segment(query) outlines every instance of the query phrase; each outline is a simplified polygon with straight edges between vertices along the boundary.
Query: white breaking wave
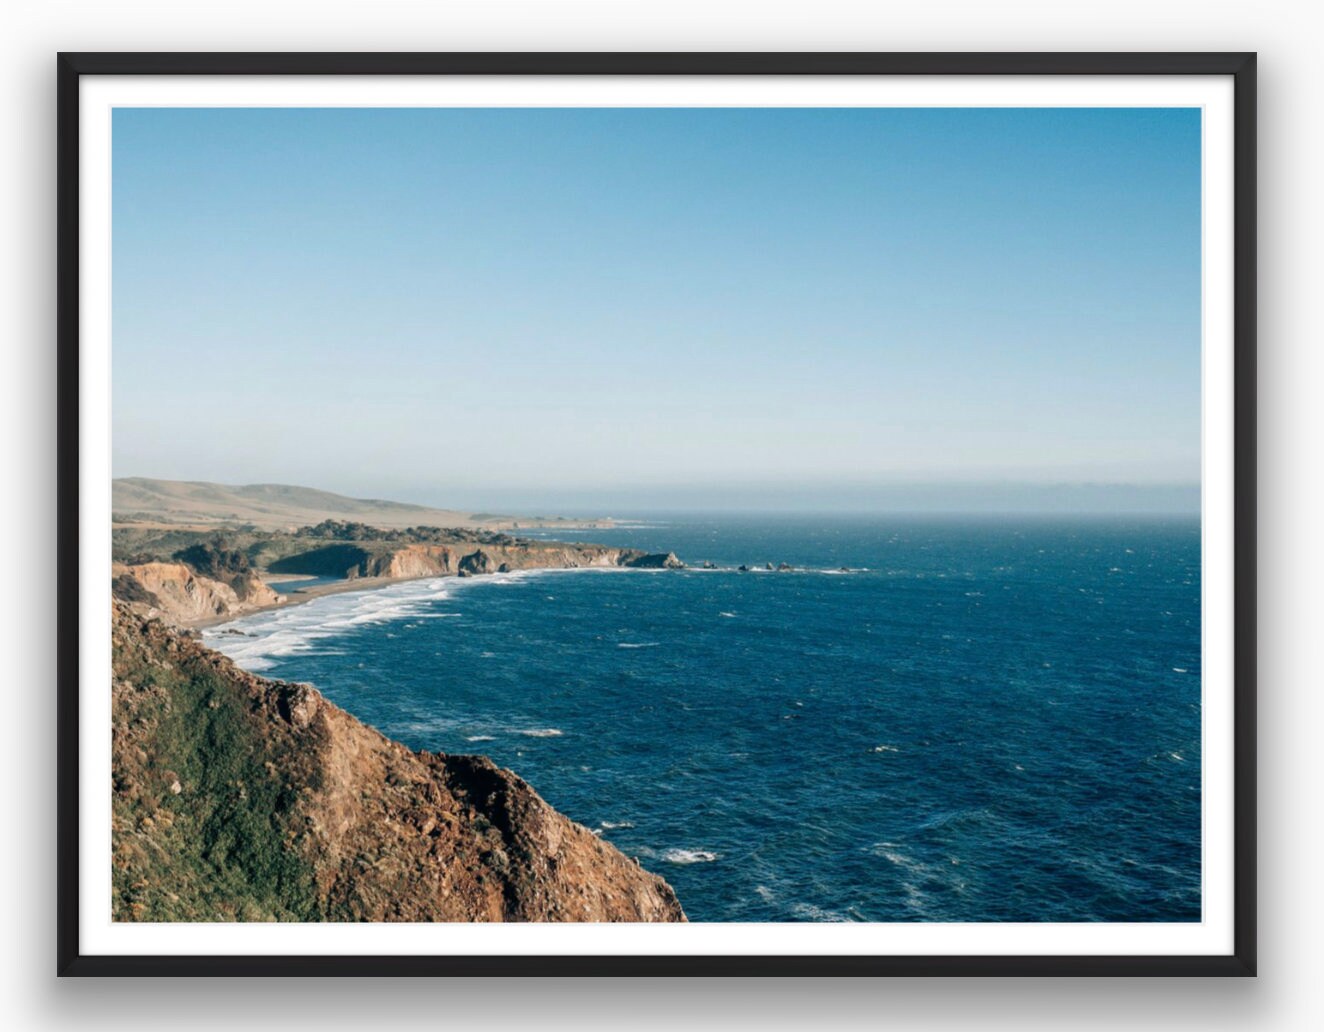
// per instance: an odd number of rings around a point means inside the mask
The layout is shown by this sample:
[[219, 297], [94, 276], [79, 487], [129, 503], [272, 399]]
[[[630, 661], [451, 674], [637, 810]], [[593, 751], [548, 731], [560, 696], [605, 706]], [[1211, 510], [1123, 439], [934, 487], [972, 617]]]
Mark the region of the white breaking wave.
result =
[[205, 644], [235, 661], [243, 669], [256, 672], [268, 669], [280, 658], [309, 653], [314, 642], [350, 632], [359, 627], [408, 620], [457, 618], [460, 613], [431, 611], [436, 604], [476, 584], [514, 584], [529, 578], [559, 574], [667, 572], [638, 570], [621, 567], [586, 567], [520, 570], [463, 579], [452, 576], [413, 580], [378, 588], [341, 592], [314, 598], [297, 605], [258, 613], [203, 631]]
[[663, 851], [660, 859], [675, 864], [687, 864], [712, 862], [719, 859], [720, 854], [705, 850], [671, 848]]
[[896, 866], [912, 872], [922, 872], [926, 866], [894, 848], [894, 843], [882, 842], [871, 848], [871, 852]]
[[465, 740], [469, 742], [473, 742], [492, 741], [496, 739], [491, 735], [481, 735], [476, 735], [466, 736]]
[[636, 649], [656, 647], [661, 644], [657, 642], [646, 642], [642, 643], [618, 643], [617, 647], [625, 649]]
[[541, 738], [560, 737], [565, 733], [561, 730], [556, 728], [543, 728], [539, 729], [522, 729], [516, 733], [528, 737]]
[[599, 825], [590, 829], [594, 835], [601, 836], [606, 832], [621, 829], [626, 829], [635, 828], [634, 822], [624, 821], [619, 822], [607, 821], [602, 821]]
[[207, 645], [232, 659], [244, 670], [259, 671], [271, 667], [277, 659], [291, 655], [315, 654], [315, 643], [363, 626], [455, 614], [433, 614], [426, 611], [437, 602], [449, 598], [455, 585], [453, 578], [429, 578], [376, 589], [340, 593], [316, 598], [302, 604], [252, 615], [202, 633]]
[[837, 912], [823, 908], [811, 903], [797, 902], [791, 905], [790, 910], [797, 917], [804, 920], [822, 923], [848, 923], [849, 919]]

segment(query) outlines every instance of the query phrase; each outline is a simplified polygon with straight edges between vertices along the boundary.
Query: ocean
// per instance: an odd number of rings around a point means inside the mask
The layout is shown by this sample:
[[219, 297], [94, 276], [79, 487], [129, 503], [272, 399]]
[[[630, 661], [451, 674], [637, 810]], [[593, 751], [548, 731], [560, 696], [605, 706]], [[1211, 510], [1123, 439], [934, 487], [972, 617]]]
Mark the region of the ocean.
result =
[[683, 571], [545, 571], [407, 582], [251, 616], [205, 634], [208, 643], [265, 676], [312, 683], [343, 709], [414, 749], [487, 755], [526, 779], [546, 800], [672, 883], [691, 921], [1199, 921], [1201, 916], [1201, 696], [1200, 529], [1198, 519], [670, 516], [604, 531], [521, 533], [675, 552], [692, 567]]

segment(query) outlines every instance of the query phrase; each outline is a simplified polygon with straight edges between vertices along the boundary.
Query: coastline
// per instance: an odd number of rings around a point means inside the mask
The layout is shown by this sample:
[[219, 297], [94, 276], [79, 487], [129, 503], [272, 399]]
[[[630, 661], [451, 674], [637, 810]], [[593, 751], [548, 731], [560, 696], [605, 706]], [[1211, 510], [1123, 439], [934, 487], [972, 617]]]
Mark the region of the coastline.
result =
[[290, 595], [280, 595], [278, 582], [269, 582], [262, 578], [263, 582], [280, 596], [281, 601], [269, 604], [256, 606], [234, 613], [221, 614], [179, 624], [191, 630], [213, 629], [260, 613], [293, 607], [326, 596], [359, 591], [368, 592], [388, 587], [392, 585], [422, 580], [447, 579], [458, 575], [451, 573], [431, 573], [414, 577], [375, 577], [349, 578], [339, 582], [314, 586]]
[[[294, 607], [323, 597], [340, 594], [381, 590], [395, 585], [428, 580], [454, 579], [460, 576], [456, 573], [428, 573], [417, 576], [399, 577], [363, 577], [346, 579], [301, 590], [297, 594], [283, 595], [279, 592], [280, 581], [272, 582], [260, 577], [263, 582], [280, 596], [281, 601], [251, 607], [238, 612], [216, 615], [189, 621], [175, 621], [179, 626], [189, 630], [203, 630], [212, 629], [262, 613]], [[552, 567], [527, 567], [524, 572], [544, 572], [562, 570], [596, 570], [627, 569], [623, 567]]]
[[[483, 756], [415, 751], [335, 705], [310, 686], [249, 673], [202, 643], [117, 601], [112, 615], [112, 739], [111, 919], [118, 922], [275, 921], [313, 922], [686, 921], [684, 911], [668, 882], [545, 801], [527, 782]], [[231, 844], [220, 859], [195, 844], [218, 839]]]
[[[221, 615], [163, 623], [115, 602], [116, 659], [126, 674], [114, 683], [128, 706], [161, 706], [155, 682], [137, 683], [145, 664], [170, 673], [166, 709], [213, 729], [203, 735], [174, 735], [166, 716], [127, 721], [121, 738], [136, 745], [117, 760], [116, 777], [134, 787], [117, 798], [120, 819], [111, 836], [121, 861], [115, 921], [190, 920], [198, 913], [225, 912], [232, 920], [503, 921], [683, 922], [688, 919], [671, 885], [593, 830], [552, 807], [525, 781], [484, 754], [421, 752], [331, 703], [311, 685], [264, 676], [199, 633], [331, 595], [372, 595], [394, 585], [465, 578], [469, 566], [454, 572], [343, 578], [282, 596], [283, 575], [269, 582], [254, 569], [251, 574], [279, 599]], [[204, 837], [217, 822], [235, 819], [214, 802], [231, 796], [206, 780], [211, 768], [228, 772], [236, 755], [245, 765], [239, 818], [272, 835], [261, 838], [238, 887], [227, 885], [212, 899], [212, 873], [169, 835]], [[262, 877], [273, 856], [315, 888], [312, 892], [273, 895]], [[159, 766], [177, 779], [166, 787], [167, 815], [145, 790]], [[532, 565], [509, 573], [591, 569], [630, 572], [627, 564], [581, 565]], [[272, 795], [296, 800], [289, 810], [266, 808]], [[341, 797], [356, 800], [348, 811], [333, 802]], [[378, 859], [366, 868], [357, 859], [365, 854]], [[141, 850], [142, 840], [151, 839], [155, 850]], [[423, 596], [445, 590], [424, 585]]]

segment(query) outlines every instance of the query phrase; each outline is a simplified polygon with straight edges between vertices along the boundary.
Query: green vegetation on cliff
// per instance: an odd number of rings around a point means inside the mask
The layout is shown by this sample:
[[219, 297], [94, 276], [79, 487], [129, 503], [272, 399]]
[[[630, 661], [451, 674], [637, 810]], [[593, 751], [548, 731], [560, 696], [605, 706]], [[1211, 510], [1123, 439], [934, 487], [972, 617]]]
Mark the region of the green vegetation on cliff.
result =
[[[533, 545], [529, 540], [494, 531], [458, 528], [420, 527], [385, 529], [348, 521], [330, 520], [286, 532], [233, 527], [224, 531], [165, 528], [119, 527], [112, 529], [112, 553], [114, 560], [131, 564], [152, 561], [183, 561], [202, 574], [227, 582], [253, 567], [275, 571], [343, 576], [346, 569], [365, 560], [387, 556], [403, 545], [424, 544], [487, 546]], [[325, 566], [333, 547], [348, 558], [344, 565]]]
[[311, 869], [291, 849], [294, 794], [281, 769], [297, 769], [301, 758], [284, 743], [263, 734], [263, 716], [253, 710], [252, 700], [200, 650], [181, 650], [167, 639], [117, 633], [114, 652], [114, 680], [133, 689], [114, 693], [113, 907], [116, 918], [156, 921], [310, 920], [323, 916], [314, 892]]
[[327, 702], [311, 687], [256, 678], [186, 636], [117, 603], [112, 631], [112, 918], [119, 921], [681, 921], [685, 917], [669, 885], [550, 807], [523, 781], [484, 758], [411, 752]]

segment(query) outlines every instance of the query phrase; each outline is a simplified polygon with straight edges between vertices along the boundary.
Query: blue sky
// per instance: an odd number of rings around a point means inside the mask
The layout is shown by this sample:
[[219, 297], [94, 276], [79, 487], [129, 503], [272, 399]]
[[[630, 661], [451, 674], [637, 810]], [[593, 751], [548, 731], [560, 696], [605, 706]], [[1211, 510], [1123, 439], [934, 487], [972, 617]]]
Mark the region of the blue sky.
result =
[[816, 501], [824, 508], [885, 506], [888, 494], [921, 483], [934, 499], [1004, 497], [1010, 484], [1047, 499], [1059, 484], [1127, 484], [1099, 498], [1195, 497], [1200, 447], [1200, 127], [1198, 110], [680, 109], [407, 110], [118, 109], [113, 120], [113, 462], [115, 475], [284, 483], [463, 507], [724, 505]]

